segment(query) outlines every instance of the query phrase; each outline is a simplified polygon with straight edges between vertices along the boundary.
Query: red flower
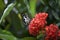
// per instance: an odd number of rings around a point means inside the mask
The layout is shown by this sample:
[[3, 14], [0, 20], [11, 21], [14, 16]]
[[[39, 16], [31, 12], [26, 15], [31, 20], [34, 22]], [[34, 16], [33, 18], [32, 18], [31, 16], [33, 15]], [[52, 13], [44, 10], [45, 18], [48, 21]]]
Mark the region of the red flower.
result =
[[57, 36], [59, 36], [60, 38], [60, 31], [59, 29]]
[[60, 30], [58, 30], [57, 34], [58, 40], [60, 40]]
[[36, 36], [39, 32], [39, 28], [40, 30], [39, 25], [40, 21], [37, 19], [35, 19], [33, 18], [29, 25], [29, 33], [34, 36]]
[[48, 16], [48, 14], [44, 12], [36, 14], [35, 18], [42, 20], [46, 20], [46, 19]]
[[34, 36], [37, 36], [35, 35], [39, 34], [40, 29], [44, 28], [44, 26], [47, 22], [46, 23], [46, 19], [48, 15], [47, 13], [38, 13], [40, 14], [36, 14], [35, 18], [32, 19], [29, 25], [29, 33]]
[[46, 31], [46, 36], [45, 40], [48, 36], [48, 40], [50, 39], [55, 40], [57, 40], [56, 36], [57, 37], [58, 26], [53, 24], [52, 24], [48, 26], [47, 25], [45, 29]]

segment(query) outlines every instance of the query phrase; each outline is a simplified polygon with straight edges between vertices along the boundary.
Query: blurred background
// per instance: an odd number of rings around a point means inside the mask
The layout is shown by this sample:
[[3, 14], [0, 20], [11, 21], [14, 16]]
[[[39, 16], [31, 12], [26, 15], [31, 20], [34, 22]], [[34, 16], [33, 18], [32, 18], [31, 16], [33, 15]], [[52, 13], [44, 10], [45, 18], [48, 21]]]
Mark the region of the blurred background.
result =
[[[0, 39], [3, 40], [37, 40], [37, 38], [30, 35], [28, 31], [28, 26], [30, 21], [34, 16], [36, 13], [43, 12], [47, 12], [49, 15], [47, 19], [48, 24], [46, 25], [52, 24], [50, 23], [58, 24], [56, 25], [60, 26], [60, 0], [0, 0], [0, 36], [1, 34]], [[42, 40], [41, 38], [40, 40]]]

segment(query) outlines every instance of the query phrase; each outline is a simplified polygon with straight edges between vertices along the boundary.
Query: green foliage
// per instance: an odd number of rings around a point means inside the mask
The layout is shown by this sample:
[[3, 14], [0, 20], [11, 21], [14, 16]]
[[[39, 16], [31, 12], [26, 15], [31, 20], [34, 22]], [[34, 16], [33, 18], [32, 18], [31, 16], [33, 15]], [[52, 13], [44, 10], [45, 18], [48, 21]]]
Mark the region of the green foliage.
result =
[[[7, 40], [38, 40], [36, 39], [41, 40], [45, 39], [44, 38], [44, 36], [45, 35], [41, 34], [36, 37], [33, 37], [32, 35], [32, 38], [28, 31], [28, 25], [32, 17], [33, 18], [34, 17], [36, 13], [41, 12], [47, 12], [49, 15], [47, 19], [48, 24], [46, 25], [52, 24], [50, 23], [58, 24], [56, 25], [60, 26], [60, 0], [8, 0], [8, 3], [6, 4], [5, 5], [4, 0], [0, 0], [0, 19], [1, 17], [0, 22], [0, 39]], [[28, 24], [27, 22], [28, 20]], [[26, 23], [27, 23], [27, 24], [26, 25]], [[1, 31], [1, 29], [2, 29], [2, 30]]]
[[33, 37], [25, 37], [21, 39], [19, 40], [37, 40]]
[[4, 10], [5, 5], [3, 1], [4, 0], [0, 0], [0, 11]]
[[30, 9], [31, 15], [33, 18], [36, 12], [36, 6], [37, 0], [30, 0]]
[[1, 30], [0, 28], [0, 39], [7, 40], [17, 40], [17, 38], [15, 37], [9, 32], [5, 30]]
[[0, 24], [4, 18], [8, 15], [11, 10], [12, 10], [16, 3], [11, 3], [11, 4], [7, 6], [7, 7], [4, 11], [0, 21]]

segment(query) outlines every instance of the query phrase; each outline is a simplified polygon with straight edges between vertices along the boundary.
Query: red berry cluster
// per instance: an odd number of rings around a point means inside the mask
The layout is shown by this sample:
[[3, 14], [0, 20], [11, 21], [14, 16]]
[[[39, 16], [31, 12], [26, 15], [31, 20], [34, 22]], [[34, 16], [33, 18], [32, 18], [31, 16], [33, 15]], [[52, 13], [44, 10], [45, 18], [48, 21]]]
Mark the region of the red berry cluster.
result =
[[60, 30], [58, 30], [57, 35], [57, 39], [60, 40]]
[[50, 40], [48, 39], [53, 40], [57, 40], [57, 31], [59, 30], [57, 25], [51, 24], [50, 25], [45, 27], [46, 35], [45, 40]]
[[58, 37], [60, 37], [60, 29], [57, 34]]
[[46, 23], [46, 19], [48, 15], [47, 13], [40, 13], [36, 14], [36, 15], [31, 21], [29, 25], [29, 33], [34, 36], [37, 36], [35, 35], [39, 34], [40, 29], [43, 28], [44, 28], [44, 26], [47, 22]]
[[46, 31], [44, 33], [46, 34], [45, 39], [46, 40], [57, 40], [57, 37], [60, 37], [60, 31], [57, 25], [51, 24], [48, 26], [46, 26], [47, 22], [46, 20], [48, 16], [48, 14], [44, 12], [43, 13], [39, 13], [35, 15], [35, 16], [31, 21], [29, 25], [29, 33], [34, 36], [36, 36], [40, 33], [38, 32], [44, 30], [42, 31]]

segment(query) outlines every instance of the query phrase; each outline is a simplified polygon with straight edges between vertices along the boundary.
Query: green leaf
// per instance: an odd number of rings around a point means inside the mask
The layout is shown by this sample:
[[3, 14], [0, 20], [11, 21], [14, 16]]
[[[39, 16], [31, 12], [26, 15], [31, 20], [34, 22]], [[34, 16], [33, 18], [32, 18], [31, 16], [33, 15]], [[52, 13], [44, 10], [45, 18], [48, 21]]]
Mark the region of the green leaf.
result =
[[60, 19], [57, 13], [53, 11], [52, 12], [53, 17], [54, 16], [56, 20], [60, 20]]
[[25, 37], [20, 40], [36, 40], [36, 38], [32, 37]]
[[1, 23], [4, 18], [8, 15], [11, 10], [12, 10], [16, 3], [12, 3], [8, 5], [6, 9], [5, 9], [1, 18], [0, 23]]
[[7, 40], [17, 40], [17, 38], [12, 35], [9, 31], [3, 30], [0, 29], [0, 39]]
[[36, 4], [37, 0], [30, 0], [30, 9], [31, 15], [33, 18], [36, 12]]
[[60, 8], [60, 0], [57, 1], [57, 2]]
[[0, 34], [5, 34], [12, 35], [9, 31], [3, 30], [0, 29]]
[[11, 35], [1, 34], [0, 35], [0, 39], [7, 40], [17, 40], [17, 38]]
[[[13, 34], [18, 37], [24, 37], [25, 33], [22, 32], [25, 32], [25, 26], [21, 17], [21, 14], [18, 13], [18, 14], [15, 14], [13, 11], [12, 13], [11, 12], [9, 16], [5, 17], [8, 18], [6, 20], [10, 20], [9, 24], [10, 23], [11, 26], [8, 29], [10, 29]], [[12, 27], [11, 27], [12, 26]]]
[[5, 5], [3, 1], [4, 0], [0, 0], [0, 10], [3, 10], [5, 6]]
[[37, 36], [37, 40], [38, 39], [44, 35], [42, 34], [41, 34]]
[[46, 34], [41, 33], [43, 32], [41, 31], [40, 31], [38, 36], [37, 34], [37, 39], [39, 40], [43, 40], [45, 35]]
[[44, 0], [40, 0], [40, 1], [44, 6], [45, 4]]
[[60, 27], [60, 22], [59, 22], [55, 24], [58, 25], [56, 26]]

